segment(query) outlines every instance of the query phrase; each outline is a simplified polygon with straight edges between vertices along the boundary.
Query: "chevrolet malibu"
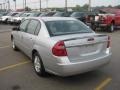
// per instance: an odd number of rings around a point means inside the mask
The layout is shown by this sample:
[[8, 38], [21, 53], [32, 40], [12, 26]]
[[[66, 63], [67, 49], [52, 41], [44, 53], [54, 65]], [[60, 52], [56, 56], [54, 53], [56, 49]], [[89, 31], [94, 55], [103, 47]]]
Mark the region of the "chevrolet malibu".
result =
[[72, 18], [66, 17], [44, 17], [40, 18], [29, 18], [24, 20], [19, 27], [17, 27], [13, 28], [12, 35], [11, 33], [12, 47], [15, 51], [16, 50], [18, 49], [24, 52], [33, 62], [34, 68], [36, 73], [41, 76], [45, 76], [46, 72], [52, 73], [56, 75], [63, 76], [69, 76], [78, 74], [94, 70], [109, 63], [110, 61], [111, 56], [110, 37], [106, 35], [97, 34], [93, 31], [90, 28], [80, 21]]

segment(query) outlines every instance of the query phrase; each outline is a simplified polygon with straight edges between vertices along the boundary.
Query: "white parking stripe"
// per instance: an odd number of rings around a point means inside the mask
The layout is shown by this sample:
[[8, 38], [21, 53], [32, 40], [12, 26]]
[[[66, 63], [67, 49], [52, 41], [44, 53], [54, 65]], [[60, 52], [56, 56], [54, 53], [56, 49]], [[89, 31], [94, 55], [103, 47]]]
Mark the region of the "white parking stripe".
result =
[[12, 30], [0, 30], [0, 33], [10, 32]]
[[0, 47], [0, 49], [7, 48], [11, 46], [2, 46], [4, 47]]

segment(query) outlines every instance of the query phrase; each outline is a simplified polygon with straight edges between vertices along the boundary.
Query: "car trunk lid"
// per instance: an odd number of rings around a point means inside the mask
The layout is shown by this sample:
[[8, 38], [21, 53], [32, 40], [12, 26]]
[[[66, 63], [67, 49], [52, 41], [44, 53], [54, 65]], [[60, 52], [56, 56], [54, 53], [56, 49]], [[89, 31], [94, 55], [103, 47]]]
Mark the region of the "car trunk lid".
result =
[[105, 55], [107, 53], [105, 53], [107, 48], [108, 36], [104, 35], [97, 35], [93, 34], [95, 35], [84, 35], [81, 37], [75, 37], [63, 38], [65, 39], [61, 38], [62, 39], [58, 38], [63, 41], [64, 41], [68, 57], [71, 62], [77, 62], [82, 61], [89, 60], [93, 59], [92, 60]]

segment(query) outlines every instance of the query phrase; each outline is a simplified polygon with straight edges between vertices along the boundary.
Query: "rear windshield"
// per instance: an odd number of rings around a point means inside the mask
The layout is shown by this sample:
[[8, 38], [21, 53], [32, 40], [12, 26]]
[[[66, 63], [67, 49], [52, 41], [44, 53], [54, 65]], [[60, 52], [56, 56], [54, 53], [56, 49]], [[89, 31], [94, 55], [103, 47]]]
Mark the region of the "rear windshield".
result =
[[20, 13], [19, 13], [14, 16], [17, 17], [18, 17], [22, 14]]
[[12, 13], [9, 13], [5, 16], [11, 16]]
[[57, 13], [52, 16], [63, 16], [64, 13], [62, 12], [57, 12]]
[[20, 16], [21, 17], [27, 17], [31, 14], [29, 13], [25, 13]]
[[12, 16], [14, 16], [19, 13], [14, 13], [12, 14], [10, 15]]
[[83, 16], [85, 14], [78, 12], [76, 12], [72, 14], [71, 17], [76, 17]]
[[37, 17], [42, 13], [32, 13], [28, 16], [31, 17]]
[[57, 21], [49, 21], [45, 22], [46, 24], [47, 29], [48, 29], [50, 36], [54, 36], [65, 35], [71, 34], [86, 33], [92, 33], [93, 31], [91, 29], [81, 22], [77, 20], [61, 20]]

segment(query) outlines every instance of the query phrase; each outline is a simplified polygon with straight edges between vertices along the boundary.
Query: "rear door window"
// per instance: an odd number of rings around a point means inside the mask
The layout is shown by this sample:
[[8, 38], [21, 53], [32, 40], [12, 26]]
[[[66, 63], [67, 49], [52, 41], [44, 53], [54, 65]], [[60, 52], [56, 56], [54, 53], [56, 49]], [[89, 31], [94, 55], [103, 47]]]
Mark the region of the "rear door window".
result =
[[21, 24], [19, 28], [21, 29], [19, 30], [25, 32], [28, 24], [29, 22], [29, 20], [24, 20]]
[[39, 21], [35, 20], [31, 20], [27, 28], [27, 31], [26, 32], [30, 34], [35, 34], [35, 32], [39, 23]]

